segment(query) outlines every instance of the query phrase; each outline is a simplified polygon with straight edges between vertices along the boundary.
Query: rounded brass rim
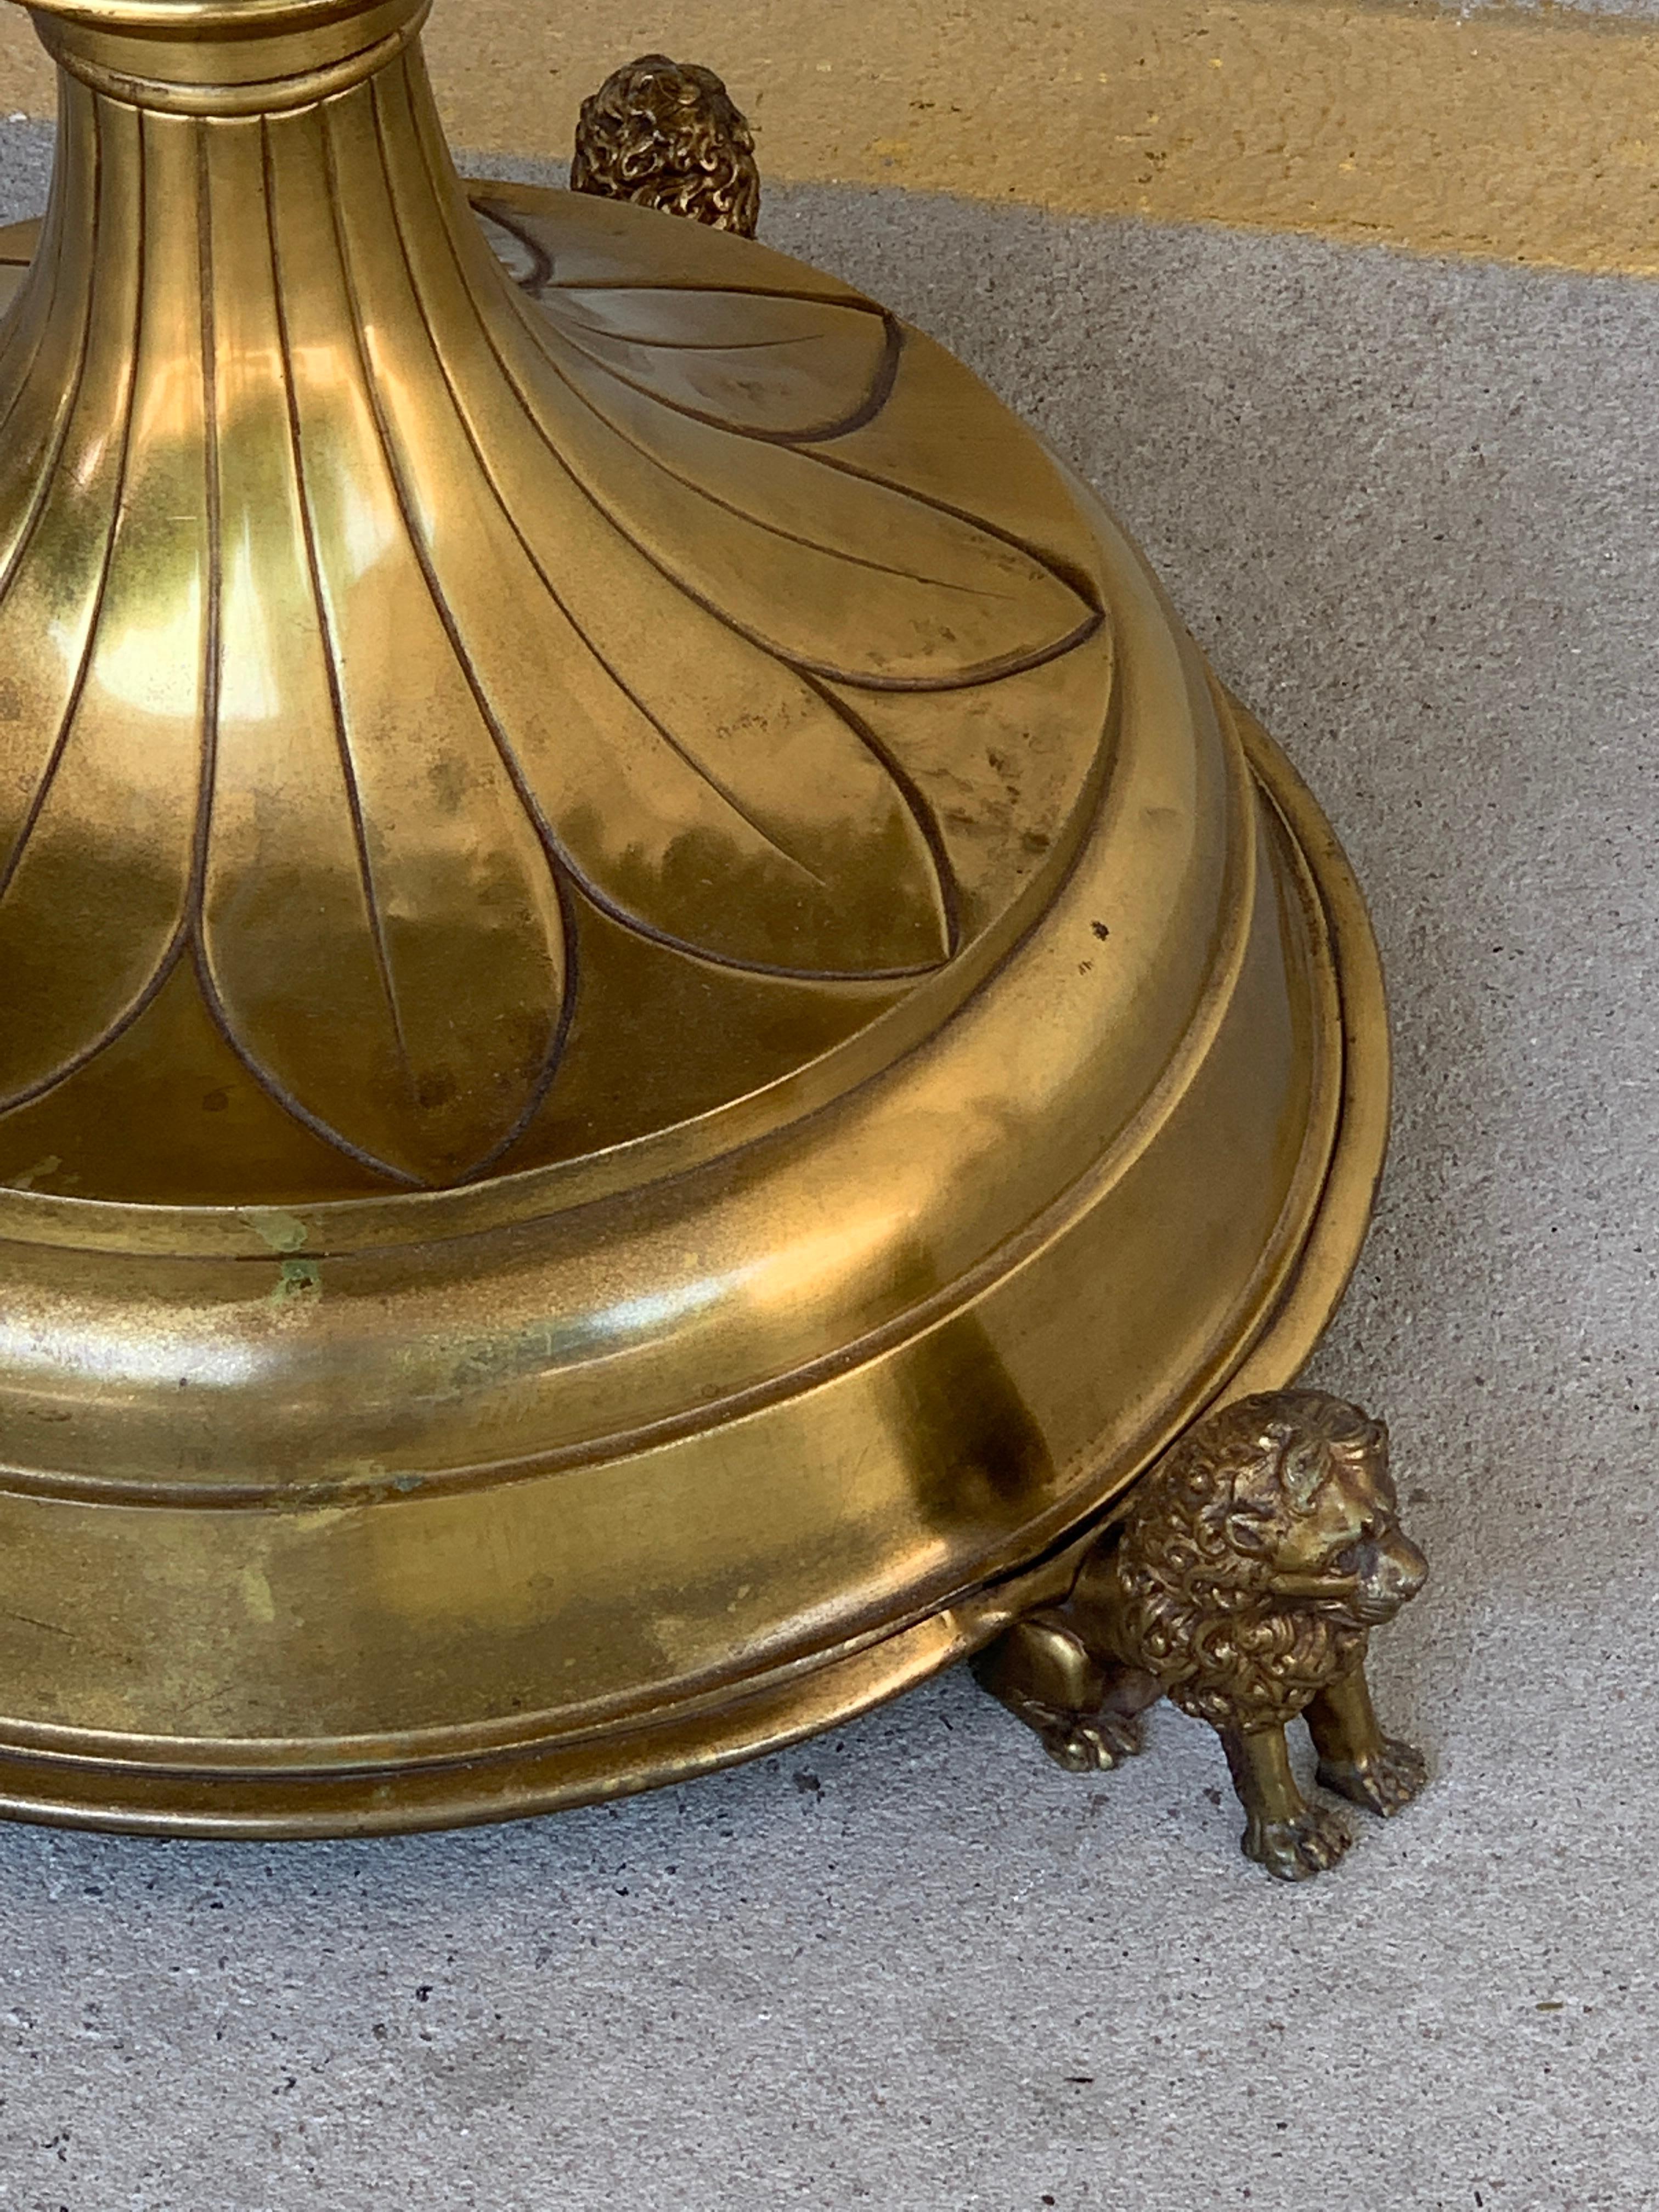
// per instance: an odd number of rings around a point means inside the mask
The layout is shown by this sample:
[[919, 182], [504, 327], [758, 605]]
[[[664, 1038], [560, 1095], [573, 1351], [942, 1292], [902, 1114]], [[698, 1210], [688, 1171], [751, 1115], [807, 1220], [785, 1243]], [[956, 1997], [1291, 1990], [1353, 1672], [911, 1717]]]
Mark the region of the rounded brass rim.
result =
[[[112, 1760], [10, 1753], [0, 1758], [0, 1814], [50, 1823], [210, 1837], [306, 1837], [403, 1831], [480, 1823], [612, 1798], [732, 1765], [843, 1723], [979, 1648], [1015, 1614], [1045, 1597], [1146, 1462], [1102, 1470], [1095, 1505], [1057, 1540], [994, 1582], [939, 1603], [922, 1617], [647, 1715], [469, 1758], [307, 1774], [302, 1756], [279, 1771], [205, 1774]], [[1280, 1296], [1233, 1352], [1224, 1375], [1191, 1419], [1233, 1396], [1288, 1383], [1306, 1360], [1339, 1302], [1362, 1247], [1386, 1150], [1390, 1088], [1386, 1006], [1380, 963], [1364, 899], [1334, 831], [1281, 750], [1246, 711], [1234, 712], [1258, 787], [1301, 856], [1322, 905], [1340, 1032], [1328, 1041], [1340, 1067], [1340, 1114], [1322, 1188]]]

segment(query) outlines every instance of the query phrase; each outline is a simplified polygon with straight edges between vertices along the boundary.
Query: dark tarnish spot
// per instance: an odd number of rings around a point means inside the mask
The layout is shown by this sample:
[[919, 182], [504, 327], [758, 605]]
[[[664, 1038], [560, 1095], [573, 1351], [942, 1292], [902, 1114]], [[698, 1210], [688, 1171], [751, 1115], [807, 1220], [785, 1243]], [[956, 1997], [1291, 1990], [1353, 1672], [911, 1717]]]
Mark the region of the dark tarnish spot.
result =
[[1092, 933], [1097, 939], [1103, 942], [1109, 937], [1109, 926], [1100, 920], [1095, 920], [1091, 924]]
[[448, 1106], [458, 1096], [459, 1087], [456, 1077], [447, 1070], [438, 1069], [423, 1073], [414, 1087], [416, 1102], [420, 1108], [429, 1112]]
[[453, 815], [462, 810], [469, 794], [471, 781], [463, 765], [452, 759], [441, 758], [429, 764], [427, 772], [427, 783], [435, 805], [445, 815]]

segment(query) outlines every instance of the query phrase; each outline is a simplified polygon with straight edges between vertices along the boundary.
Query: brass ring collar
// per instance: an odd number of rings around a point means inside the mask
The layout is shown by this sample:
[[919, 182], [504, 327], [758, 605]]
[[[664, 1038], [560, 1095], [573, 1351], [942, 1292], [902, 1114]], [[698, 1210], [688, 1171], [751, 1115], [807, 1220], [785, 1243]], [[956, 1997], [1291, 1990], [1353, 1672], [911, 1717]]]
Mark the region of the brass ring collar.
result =
[[240, 0], [236, 9], [184, 0], [52, 0], [29, 9], [37, 33], [52, 58], [99, 95], [153, 112], [214, 119], [291, 112], [344, 92], [391, 64], [420, 33], [432, 0]]

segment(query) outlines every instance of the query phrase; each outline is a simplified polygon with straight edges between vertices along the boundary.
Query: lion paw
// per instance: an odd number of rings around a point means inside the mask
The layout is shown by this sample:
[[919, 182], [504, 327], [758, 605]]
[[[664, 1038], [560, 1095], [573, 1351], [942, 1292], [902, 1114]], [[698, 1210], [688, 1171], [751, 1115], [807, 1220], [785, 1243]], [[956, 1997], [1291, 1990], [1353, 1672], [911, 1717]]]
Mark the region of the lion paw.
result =
[[1390, 1817], [1417, 1797], [1427, 1780], [1427, 1765], [1422, 1754], [1405, 1741], [1384, 1738], [1377, 1753], [1352, 1762], [1321, 1761], [1317, 1778], [1322, 1786], [1380, 1816]]
[[1138, 1755], [1143, 1748], [1142, 1731], [1139, 1721], [1110, 1713], [1091, 1716], [1057, 1715], [1037, 1732], [1049, 1757], [1067, 1771], [1075, 1773], [1113, 1770], [1128, 1757]]
[[1280, 1821], [1249, 1818], [1242, 1844], [1244, 1855], [1263, 1866], [1269, 1875], [1281, 1881], [1303, 1881], [1334, 1866], [1349, 1848], [1350, 1838], [1335, 1818], [1316, 1808], [1304, 1807], [1296, 1817]]

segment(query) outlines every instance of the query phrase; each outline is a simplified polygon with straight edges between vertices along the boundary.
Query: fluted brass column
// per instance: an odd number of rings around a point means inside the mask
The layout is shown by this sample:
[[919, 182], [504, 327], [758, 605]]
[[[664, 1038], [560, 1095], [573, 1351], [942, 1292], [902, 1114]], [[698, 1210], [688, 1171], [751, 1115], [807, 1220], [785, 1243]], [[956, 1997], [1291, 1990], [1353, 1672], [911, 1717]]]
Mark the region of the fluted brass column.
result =
[[[40, 17], [64, 72], [63, 142], [50, 219], [0, 367], [6, 471], [0, 490], [0, 644], [13, 684], [0, 956], [18, 982], [0, 1053], [0, 1108], [46, 1095], [172, 990], [202, 999], [199, 1051], [175, 1055], [186, 1090], [244, 1089], [222, 1042], [295, 1124], [269, 1194], [294, 1194], [307, 1131], [335, 1152], [334, 1188], [442, 1183], [479, 1172], [514, 1145], [543, 1100], [574, 1009], [570, 897], [738, 970], [884, 981], [939, 965], [957, 926], [923, 815], [863, 721], [823, 690], [835, 679], [924, 694], [1041, 665], [1088, 641], [1102, 618], [1061, 574], [954, 518], [830, 485], [817, 544], [789, 526], [803, 499], [776, 448], [677, 422], [665, 457], [627, 376], [653, 333], [605, 329], [587, 306], [535, 326], [470, 213], [439, 136], [414, 35], [416, 5], [255, 9], [270, 31], [250, 39], [240, 0], [217, 10], [131, 8]], [[750, 308], [740, 346], [826, 346], [853, 414], [886, 371], [884, 319], [825, 305], [817, 316]], [[931, 588], [904, 561], [931, 565], [960, 617], [947, 631], [914, 603]], [[125, 1138], [133, 1197], [147, 1188], [138, 1127]], [[734, 461], [753, 473], [749, 515], [725, 483]], [[734, 699], [770, 743], [744, 745], [728, 713]], [[896, 559], [855, 551], [861, 524]], [[190, 41], [149, 33], [187, 15]]]

